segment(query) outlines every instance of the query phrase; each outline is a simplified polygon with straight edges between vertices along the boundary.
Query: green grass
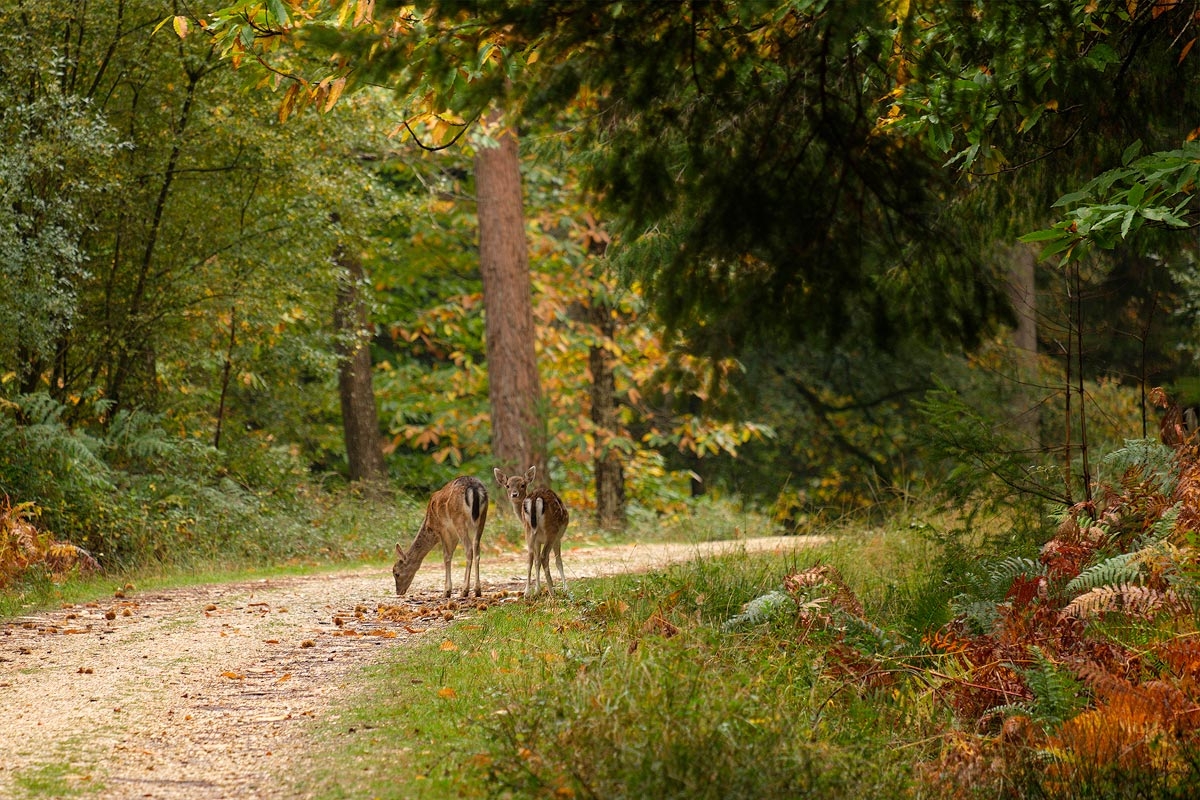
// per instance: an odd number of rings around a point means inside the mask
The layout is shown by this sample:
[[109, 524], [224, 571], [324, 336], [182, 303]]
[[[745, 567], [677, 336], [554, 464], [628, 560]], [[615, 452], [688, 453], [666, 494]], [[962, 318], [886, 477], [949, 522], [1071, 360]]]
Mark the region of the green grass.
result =
[[578, 797], [891, 797], [915, 786], [911, 764], [935, 739], [944, 718], [925, 692], [902, 681], [858, 681], [831, 666], [821, 634], [806, 637], [791, 613], [745, 631], [723, 632], [721, 624], [756, 596], [781, 587], [784, 575], [820, 560], [837, 565], [875, 613], [896, 624], [911, 612], [926, 579], [919, 564], [911, 568], [903, 561], [925, 546], [897, 535], [871, 535], [818, 552], [778, 556], [733, 556], [678, 566], [659, 573], [572, 583], [572, 597], [503, 604], [453, 626], [416, 650], [398, 648], [391, 659], [361, 675], [357, 696], [316, 734], [308, 770], [293, 778], [295, 792], [319, 798]]
[[23, 799], [80, 797], [101, 792], [104, 788], [104, 784], [94, 780], [91, 775], [68, 763], [55, 762], [39, 764], [33, 767], [15, 772], [12, 776], [12, 786], [18, 792], [17, 797]]

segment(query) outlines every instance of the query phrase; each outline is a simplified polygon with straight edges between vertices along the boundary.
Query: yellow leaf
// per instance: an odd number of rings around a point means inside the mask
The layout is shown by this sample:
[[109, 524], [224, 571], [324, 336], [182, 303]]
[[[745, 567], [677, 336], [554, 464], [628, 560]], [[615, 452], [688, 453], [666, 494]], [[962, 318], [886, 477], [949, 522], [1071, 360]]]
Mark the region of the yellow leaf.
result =
[[278, 117], [280, 124], [284, 123], [294, 108], [302, 86], [298, 83], [293, 83], [286, 92], [279, 108]]
[[457, 695], [455, 690], [451, 687], [443, 687], [438, 692], [438, 697], [445, 699], [451, 699], [456, 698]]
[[181, 39], [187, 36], [189, 29], [189, 22], [187, 16], [178, 15], [174, 17], [173, 24], [174, 30]]
[[458, 649], [456, 645], [450, 640], [446, 640], [441, 644], [440, 649], [443, 651], [453, 651]]
[[355, 13], [354, 24], [356, 27], [364, 22], [372, 20], [374, 9], [374, 0], [358, 0], [357, 8]]
[[332, 82], [329, 88], [329, 93], [322, 111], [328, 112], [337, 102], [344, 90], [346, 83], [346, 77], [342, 77]]
[[245, 675], [243, 674], [231, 671], [226, 671], [220, 674], [224, 677], [231, 680], [241, 680], [245, 678]]

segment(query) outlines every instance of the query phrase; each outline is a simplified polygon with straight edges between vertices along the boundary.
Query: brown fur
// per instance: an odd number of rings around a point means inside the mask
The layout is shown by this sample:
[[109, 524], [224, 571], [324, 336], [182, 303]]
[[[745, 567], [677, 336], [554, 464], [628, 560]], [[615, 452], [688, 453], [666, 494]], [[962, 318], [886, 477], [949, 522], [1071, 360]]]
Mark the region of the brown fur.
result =
[[424, 518], [414, 540], [407, 551], [396, 545], [397, 559], [393, 567], [397, 595], [402, 596], [408, 589], [424, 558], [437, 543], [441, 542], [445, 568], [445, 598], [452, 595], [451, 561], [455, 549], [460, 541], [466, 551], [467, 563], [462, 596], [466, 598], [470, 594], [472, 566], [475, 574], [475, 596], [481, 596], [479, 572], [480, 543], [488, 512], [488, 496], [484, 484], [474, 477], [462, 476], [453, 480], [431, 496]]
[[493, 471], [498, 484], [505, 489], [515, 513], [522, 523], [526, 535], [528, 563], [525, 597], [532, 597], [535, 592], [541, 591], [541, 574], [545, 572], [548, 591], [553, 592], [553, 585], [549, 564], [549, 554], [553, 552], [563, 589], [567, 590], [561, 555], [561, 540], [569, 521], [569, 512], [557, 494], [547, 487], [529, 492], [528, 488], [536, 474], [536, 468], [531, 466], [524, 475], [507, 476], [498, 467]]

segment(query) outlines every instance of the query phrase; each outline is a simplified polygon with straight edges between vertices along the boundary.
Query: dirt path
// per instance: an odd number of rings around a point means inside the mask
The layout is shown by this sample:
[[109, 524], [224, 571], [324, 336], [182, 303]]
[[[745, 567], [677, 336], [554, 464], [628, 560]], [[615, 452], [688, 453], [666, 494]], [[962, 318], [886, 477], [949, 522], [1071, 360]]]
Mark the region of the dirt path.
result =
[[[334, 707], [356, 671], [394, 648], [420, 642], [459, 617], [480, 612], [471, 602], [448, 603], [439, 597], [443, 570], [435, 553], [425, 561], [407, 598], [397, 599], [386, 568], [141, 593], [131, 589], [103, 602], [71, 607], [0, 623], [0, 797], [21, 797], [34, 783], [103, 798], [160, 798], [167, 800], [279, 797], [270, 780], [303, 756], [309, 722]], [[740, 550], [782, 550], [814, 545], [813, 539], [774, 537], [697, 545], [636, 545], [583, 549], [564, 554], [568, 580], [651, 568], [701, 555]], [[523, 556], [486, 556], [483, 565], [484, 603], [517, 602], [525, 572]], [[455, 582], [461, 581], [461, 551], [455, 563]]]

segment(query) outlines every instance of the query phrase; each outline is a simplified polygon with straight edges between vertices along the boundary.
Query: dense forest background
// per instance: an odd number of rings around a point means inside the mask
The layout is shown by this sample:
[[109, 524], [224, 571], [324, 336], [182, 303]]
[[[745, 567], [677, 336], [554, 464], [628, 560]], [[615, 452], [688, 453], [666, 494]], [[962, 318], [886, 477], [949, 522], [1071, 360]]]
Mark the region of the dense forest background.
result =
[[1167, 406], [1198, 402], [1194, 190], [1198, 112], [1192, 34], [1200, 8], [1191, 2], [901, 3], [735, 0], [695, 3], [509, 2], [242, 2], [219, 8], [150, 0], [4, 3], [0, 9], [0, 264], [7, 289], [0, 301], [0, 491], [55, 534], [114, 564], [232, 548], [275, 558], [300, 545], [258, 521], [276, 514], [302, 522], [339, 495], [425, 494], [455, 475], [537, 463], [573, 509], [608, 530], [682, 511], [698, 496], [765, 510], [784, 532], [895, 502], [1010, 503], [1041, 518], [1042, 503], [1087, 500], [1104, 453], [1130, 439], [1158, 435], [1151, 389], [1166, 386]]

